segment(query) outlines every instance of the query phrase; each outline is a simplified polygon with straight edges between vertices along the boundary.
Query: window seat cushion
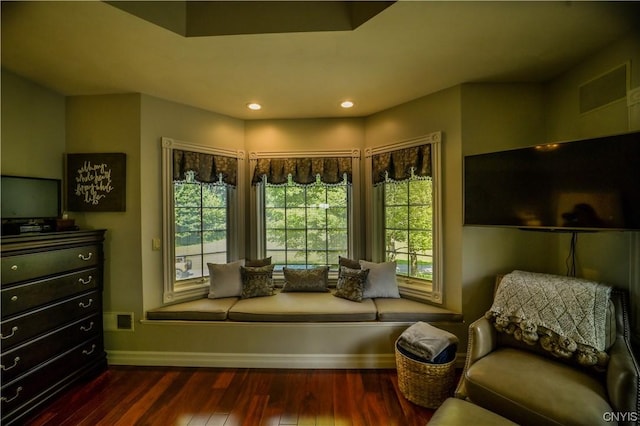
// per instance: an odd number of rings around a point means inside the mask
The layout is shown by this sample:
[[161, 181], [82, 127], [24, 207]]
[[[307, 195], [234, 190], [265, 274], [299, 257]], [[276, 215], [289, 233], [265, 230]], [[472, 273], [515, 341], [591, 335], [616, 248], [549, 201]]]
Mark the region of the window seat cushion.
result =
[[165, 306], [151, 310], [147, 312], [147, 318], [151, 320], [174, 320], [197, 321], [223, 321], [227, 319], [228, 311], [239, 299], [238, 297], [229, 297], [227, 298], [212, 299], [206, 298]]
[[368, 321], [391, 322], [457, 322], [462, 321], [462, 315], [442, 308], [404, 298], [388, 298], [364, 299], [360, 302], [355, 302], [333, 296], [333, 291], [326, 293], [306, 293], [298, 292], [290, 293], [277, 291], [276, 295], [246, 299], [234, 297], [215, 299], [205, 298], [162, 307], [148, 311], [147, 320], [202, 321], [282, 322], [357, 322]]
[[378, 320], [384, 322], [415, 322], [419, 321], [430, 322], [443, 322], [447, 321], [456, 322], [462, 321], [463, 317], [462, 314], [453, 312], [443, 308], [427, 304], [404, 298], [374, 298], [376, 304]]
[[239, 300], [229, 310], [229, 319], [236, 321], [290, 322], [328, 322], [375, 321], [377, 317], [376, 307], [372, 299], [368, 299], [358, 303], [336, 297], [331, 293], [296, 293], [278, 292], [273, 296]]

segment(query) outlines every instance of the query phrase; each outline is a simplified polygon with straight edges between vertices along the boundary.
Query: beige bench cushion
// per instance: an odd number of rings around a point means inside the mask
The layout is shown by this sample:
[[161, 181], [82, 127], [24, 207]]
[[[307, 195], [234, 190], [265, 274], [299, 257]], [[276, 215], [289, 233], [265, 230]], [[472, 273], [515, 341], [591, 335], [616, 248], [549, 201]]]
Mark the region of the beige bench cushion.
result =
[[205, 298], [163, 307], [151, 310], [147, 312], [147, 318], [151, 320], [175, 320], [198, 321], [223, 321], [227, 319], [227, 315], [229, 308], [235, 304], [238, 299], [237, 297], [228, 297], [230, 298], [212, 299]]
[[462, 314], [457, 313], [438, 307], [403, 298], [398, 299], [394, 298], [379, 298], [374, 299], [377, 309], [379, 321], [388, 322], [415, 322], [419, 321], [430, 322], [462, 321]]
[[376, 321], [376, 307], [372, 299], [367, 299], [360, 302], [355, 302], [336, 297], [331, 293], [279, 293], [271, 296], [239, 300], [229, 311], [229, 319], [237, 321], [289, 322], [337, 322], [360, 321]]

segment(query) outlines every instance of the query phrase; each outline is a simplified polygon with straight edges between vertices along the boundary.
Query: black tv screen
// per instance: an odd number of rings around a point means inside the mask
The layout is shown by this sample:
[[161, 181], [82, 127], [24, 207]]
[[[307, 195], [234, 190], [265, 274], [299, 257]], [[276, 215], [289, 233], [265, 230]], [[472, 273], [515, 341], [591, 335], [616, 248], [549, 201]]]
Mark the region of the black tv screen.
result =
[[640, 132], [570, 142], [554, 143], [519, 149], [484, 154], [464, 156], [464, 225], [503, 226], [536, 229], [561, 230], [640, 230]]
[[1, 178], [1, 217], [3, 221], [8, 220], [22, 220], [53, 219], [59, 217], [61, 213], [61, 180], [57, 179], [36, 178], [30, 177], [9, 176], [3, 175]]

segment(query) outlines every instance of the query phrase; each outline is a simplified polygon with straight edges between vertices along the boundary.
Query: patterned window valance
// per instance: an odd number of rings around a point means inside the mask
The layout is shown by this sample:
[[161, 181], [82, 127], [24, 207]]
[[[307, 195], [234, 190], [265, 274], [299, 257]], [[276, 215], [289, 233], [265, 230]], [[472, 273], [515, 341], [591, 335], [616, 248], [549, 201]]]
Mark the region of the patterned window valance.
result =
[[288, 182], [288, 176], [291, 175], [294, 183], [305, 185], [315, 183], [319, 175], [320, 181], [327, 184], [337, 184], [344, 181], [346, 175], [347, 182], [352, 183], [352, 157], [347, 157], [319, 158], [295, 158], [277, 159], [259, 158], [257, 161], [252, 181], [253, 186], [261, 181], [265, 175], [268, 184], [284, 184]]
[[195, 181], [206, 183], [222, 182], [231, 186], [236, 186], [237, 182], [238, 162], [236, 158], [226, 156], [173, 149], [173, 181], [184, 181], [188, 172], [194, 172]]
[[413, 176], [422, 177], [428, 177], [432, 176], [431, 152], [431, 143], [419, 146], [413, 147], [372, 155], [372, 174], [373, 184], [377, 185], [384, 182], [388, 179], [394, 181], [405, 181]]

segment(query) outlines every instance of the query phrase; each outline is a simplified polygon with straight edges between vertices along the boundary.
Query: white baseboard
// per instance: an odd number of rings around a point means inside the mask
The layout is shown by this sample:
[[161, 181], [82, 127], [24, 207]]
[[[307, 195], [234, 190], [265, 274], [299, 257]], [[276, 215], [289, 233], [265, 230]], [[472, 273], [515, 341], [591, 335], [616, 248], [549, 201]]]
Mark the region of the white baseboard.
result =
[[[362, 355], [340, 354], [257, 354], [235, 353], [204, 353], [182, 352], [118, 351], [107, 351], [108, 365], [161, 366], [194, 367], [242, 368], [315, 369], [392, 369], [396, 367], [394, 354], [366, 354]], [[456, 367], [464, 366], [465, 353], [458, 353], [456, 359]]]

